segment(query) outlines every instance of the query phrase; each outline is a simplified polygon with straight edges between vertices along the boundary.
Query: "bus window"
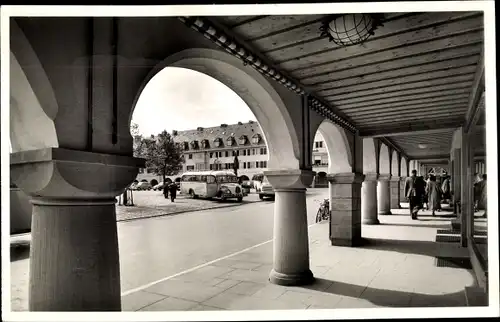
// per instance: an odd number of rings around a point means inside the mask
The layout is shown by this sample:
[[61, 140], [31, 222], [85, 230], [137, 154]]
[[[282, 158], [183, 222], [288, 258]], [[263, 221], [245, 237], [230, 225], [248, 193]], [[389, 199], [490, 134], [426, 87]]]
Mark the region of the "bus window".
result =
[[215, 177], [213, 176], [207, 176], [207, 183], [215, 183], [216, 181]]
[[207, 181], [207, 177], [208, 176], [205, 175], [201, 176], [200, 181], [202, 182], [206, 182]]
[[225, 175], [221, 176], [217, 176], [217, 182], [222, 183], [238, 183], [238, 178], [235, 176], [228, 175]]

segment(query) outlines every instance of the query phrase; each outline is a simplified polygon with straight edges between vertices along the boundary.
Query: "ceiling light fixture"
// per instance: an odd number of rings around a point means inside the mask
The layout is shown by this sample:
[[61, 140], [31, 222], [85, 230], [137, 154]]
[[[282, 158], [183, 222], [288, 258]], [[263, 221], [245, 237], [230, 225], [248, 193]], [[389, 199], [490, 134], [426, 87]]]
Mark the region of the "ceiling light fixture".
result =
[[383, 20], [383, 14], [351, 13], [353, 14], [336, 14], [327, 16], [320, 27], [321, 32], [321, 36], [327, 36], [329, 40], [341, 46], [347, 46], [361, 44], [369, 38], [379, 26], [383, 26], [382, 22]]
[[426, 149], [427, 148], [427, 144], [418, 144], [418, 147], [421, 149]]

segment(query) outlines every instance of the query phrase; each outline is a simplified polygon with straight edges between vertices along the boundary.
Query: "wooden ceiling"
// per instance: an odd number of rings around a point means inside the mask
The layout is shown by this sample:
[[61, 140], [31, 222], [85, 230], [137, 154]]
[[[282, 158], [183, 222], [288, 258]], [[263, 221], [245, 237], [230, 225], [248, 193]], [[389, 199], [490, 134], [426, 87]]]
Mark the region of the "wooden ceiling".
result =
[[[341, 47], [321, 36], [320, 28], [325, 15], [249, 16], [235, 16], [209, 17], [212, 21], [235, 34], [240, 41], [267, 57], [276, 67], [322, 98], [354, 124], [364, 136], [405, 131], [435, 129], [448, 129], [444, 132], [390, 137], [409, 157], [418, 157], [428, 154], [440, 155], [449, 153], [453, 129], [463, 125], [480, 59], [483, 45], [483, 12], [429, 12], [424, 13], [386, 13], [384, 25], [376, 30], [374, 35], [361, 45]], [[431, 148], [419, 149], [417, 143], [428, 143]]]

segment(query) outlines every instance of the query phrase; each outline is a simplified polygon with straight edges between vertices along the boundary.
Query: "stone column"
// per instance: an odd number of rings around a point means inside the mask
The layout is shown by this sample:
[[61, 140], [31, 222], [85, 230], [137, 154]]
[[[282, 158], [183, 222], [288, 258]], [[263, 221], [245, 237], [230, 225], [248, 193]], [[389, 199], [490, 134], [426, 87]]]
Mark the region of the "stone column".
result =
[[270, 282], [275, 284], [293, 286], [309, 284], [313, 282], [314, 278], [309, 265], [309, 247], [306, 200], [306, 187], [310, 185], [313, 179], [314, 172], [306, 170], [300, 170], [273, 170], [264, 172], [275, 191], [274, 228], [273, 261], [273, 269], [270, 274]]
[[400, 199], [399, 197], [400, 202], [407, 202], [407, 201], [404, 190], [405, 189], [405, 185], [406, 179], [408, 177], [401, 177], [400, 180], [399, 184], [400, 194]]
[[330, 207], [331, 211], [330, 222], [330, 239], [333, 246], [358, 246], [361, 242], [361, 186], [364, 178], [364, 174], [354, 173], [341, 173], [337, 174], [330, 174], [327, 176], [330, 183]]
[[400, 203], [400, 186], [401, 178], [397, 176], [392, 176], [390, 180], [390, 209], [399, 209], [401, 208]]
[[11, 154], [11, 176], [13, 181], [25, 192], [31, 196], [33, 206], [32, 235], [30, 264], [29, 311], [121, 311], [120, 273], [115, 206], [115, 196], [120, 195], [137, 174], [139, 166], [143, 165], [143, 160], [122, 156], [101, 154], [56, 148], [39, 149]]
[[380, 223], [378, 219], [377, 194], [377, 182], [378, 174], [374, 173], [366, 173], [364, 180], [362, 184], [361, 197], [361, 203], [362, 223], [365, 224], [371, 225]]
[[390, 182], [391, 176], [384, 174], [380, 174], [378, 178], [377, 194], [378, 210], [378, 215], [392, 215], [391, 210], [390, 212], [391, 206], [391, 199]]

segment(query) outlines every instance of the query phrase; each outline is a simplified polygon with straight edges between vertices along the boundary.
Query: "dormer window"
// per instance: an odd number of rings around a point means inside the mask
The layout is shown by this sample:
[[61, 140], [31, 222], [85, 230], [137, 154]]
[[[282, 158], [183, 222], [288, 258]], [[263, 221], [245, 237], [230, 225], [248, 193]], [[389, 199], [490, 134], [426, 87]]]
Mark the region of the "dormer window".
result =
[[231, 136], [227, 138], [227, 144], [228, 146], [232, 146], [234, 144], [235, 140], [233, 136]]
[[183, 142], [183, 149], [185, 150], [189, 150], [189, 142], [185, 141], [187, 142]]
[[253, 144], [257, 144], [260, 143], [261, 139], [261, 135], [260, 134], [256, 134], [252, 136], [252, 142]]
[[203, 139], [205, 140], [202, 140], [201, 145], [202, 143], [202, 148], [206, 149], [210, 147], [209, 142], [207, 139]]
[[198, 141], [194, 140], [196, 141], [192, 141], [191, 144], [191, 148], [193, 149], [197, 149], [198, 147]]
[[214, 146], [217, 147], [221, 147], [222, 145], [222, 139], [220, 138], [215, 138], [214, 141]]
[[247, 143], [248, 139], [246, 135], [241, 135], [243, 136], [240, 136], [239, 140], [239, 144], [241, 145], [245, 145]]

